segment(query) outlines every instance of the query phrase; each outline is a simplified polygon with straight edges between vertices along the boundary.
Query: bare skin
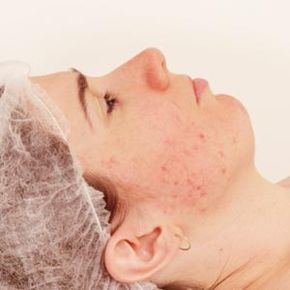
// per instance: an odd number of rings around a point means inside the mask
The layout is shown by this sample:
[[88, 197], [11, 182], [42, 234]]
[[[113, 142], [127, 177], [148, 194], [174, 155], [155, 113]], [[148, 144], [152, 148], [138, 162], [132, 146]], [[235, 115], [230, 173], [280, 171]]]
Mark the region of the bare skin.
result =
[[[161, 286], [172, 281], [184, 281], [201, 285], [206, 288], [216, 285], [216, 289], [230, 290], [237, 289], [263, 290], [290, 289], [290, 281], [288, 277], [290, 242], [290, 179], [273, 184], [260, 175], [254, 164], [254, 135], [249, 116], [243, 105], [234, 97], [224, 94], [213, 94], [209, 86], [205, 91], [198, 105], [192, 85], [187, 76], [170, 72], [167, 67], [164, 55], [159, 50], [150, 48], [144, 51], [108, 74], [100, 77], [87, 76], [88, 88], [86, 92], [89, 113], [93, 126], [86, 120], [77, 96], [76, 72], [64, 72], [31, 78], [32, 82], [41, 86], [63, 112], [71, 126], [69, 142], [81, 162], [85, 172], [91, 173], [96, 172], [108, 177], [118, 185], [119, 194], [128, 199], [129, 213], [122, 225], [111, 237], [106, 250], [106, 265], [110, 273], [115, 279], [128, 282], [150, 280]], [[176, 229], [187, 237], [191, 244], [191, 249], [186, 252], [179, 250], [179, 241], [176, 237]], [[118, 101], [114, 111], [109, 114], [104, 96], [108, 90]], [[133, 203], [129, 196], [142, 197]]]

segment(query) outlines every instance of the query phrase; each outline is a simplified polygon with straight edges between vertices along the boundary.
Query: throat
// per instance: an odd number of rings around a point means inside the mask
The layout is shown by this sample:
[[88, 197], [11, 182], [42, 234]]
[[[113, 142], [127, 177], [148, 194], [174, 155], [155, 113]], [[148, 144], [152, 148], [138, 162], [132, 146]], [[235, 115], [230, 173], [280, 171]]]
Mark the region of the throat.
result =
[[249, 290], [274, 290], [272, 289], [286, 290], [290, 290], [290, 183], [290, 179], [288, 178], [276, 184], [272, 184], [269, 188], [265, 187], [256, 194], [243, 200], [239, 200], [238, 205], [234, 208], [233, 215], [235, 223], [229, 222], [233, 227], [231, 232], [227, 236], [228, 245], [227, 248], [231, 249], [230, 253], [230, 257], [216, 287], [209, 289], [226, 290], [238, 289]]

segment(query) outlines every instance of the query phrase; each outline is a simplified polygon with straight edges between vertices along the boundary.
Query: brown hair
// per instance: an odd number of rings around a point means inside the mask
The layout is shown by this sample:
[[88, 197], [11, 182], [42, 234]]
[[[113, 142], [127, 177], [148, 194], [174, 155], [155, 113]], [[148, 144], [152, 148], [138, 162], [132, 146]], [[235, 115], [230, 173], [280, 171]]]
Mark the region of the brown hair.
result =
[[87, 183], [94, 188], [99, 191], [103, 192], [104, 196], [104, 199], [106, 203], [106, 209], [110, 212], [110, 216], [109, 221], [112, 224], [111, 231], [113, 234], [123, 221], [127, 213], [127, 205], [120, 199], [120, 195], [118, 193], [117, 187], [114, 182], [110, 179], [100, 174], [84, 173], [83, 176]]
[[[123, 221], [126, 215], [127, 211], [127, 205], [120, 199], [120, 195], [118, 193], [117, 187], [114, 182], [108, 178], [99, 174], [85, 173], [83, 176], [87, 183], [91, 186], [100, 191], [104, 193], [104, 197], [106, 204], [106, 208], [110, 213], [110, 217], [109, 221], [110, 223], [114, 222], [112, 228], [112, 232], [113, 234]], [[204, 290], [205, 288], [198, 285], [197, 284], [191, 285], [185, 282], [173, 282], [175, 283], [170, 283], [158, 289], [167, 290]]]

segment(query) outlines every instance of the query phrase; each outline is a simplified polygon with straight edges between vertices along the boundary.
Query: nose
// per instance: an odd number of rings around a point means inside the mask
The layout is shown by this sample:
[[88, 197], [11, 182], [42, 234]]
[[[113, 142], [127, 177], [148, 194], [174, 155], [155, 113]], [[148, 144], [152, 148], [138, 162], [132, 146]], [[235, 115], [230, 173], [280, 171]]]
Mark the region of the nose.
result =
[[134, 65], [140, 70], [141, 76], [149, 87], [154, 90], [158, 90], [163, 91], [167, 89], [169, 85], [169, 74], [168, 70], [166, 66], [166, 60], [163, 54], [159, 49], [155, 48], [147, 48], [139, 54], [134, 58], [132, 60]]

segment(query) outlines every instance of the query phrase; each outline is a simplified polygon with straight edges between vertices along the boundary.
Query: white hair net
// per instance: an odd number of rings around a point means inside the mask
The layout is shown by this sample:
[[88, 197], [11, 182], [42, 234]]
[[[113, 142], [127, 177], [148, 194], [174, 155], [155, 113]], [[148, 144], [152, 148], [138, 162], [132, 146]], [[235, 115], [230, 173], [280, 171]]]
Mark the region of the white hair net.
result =
[[116, 289], [145, 290], [158, 289], [153, 284], [147, 283], [124, 284], [114, 281], [108, 274], [103, 265], [102, 254], [106, 243], [109, 237], [109, 213], [105, 208], [103, 194], [87, 184], [82, 176], [82, 171], [79, 161], [75, 159], [66, 141], [69, 127], [58, 109], [52, 105], [43, 90], [30, 82], [28, 76], [29, 68], [26, 64], [19, 62], [0, 63], [0, 289], [10, 290], [15, 289], [38, 289], [63, 290]]

